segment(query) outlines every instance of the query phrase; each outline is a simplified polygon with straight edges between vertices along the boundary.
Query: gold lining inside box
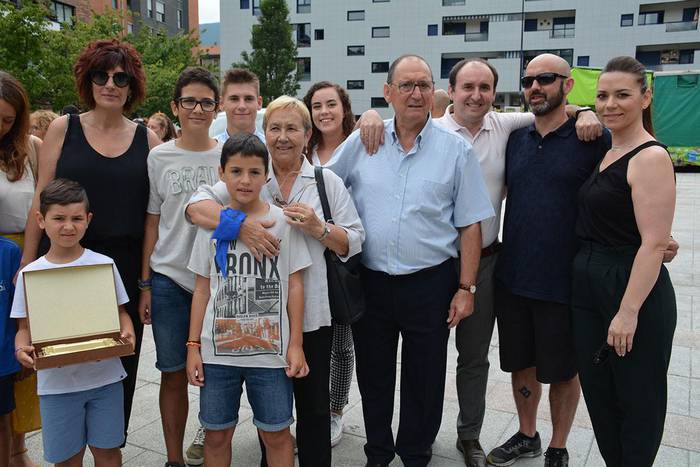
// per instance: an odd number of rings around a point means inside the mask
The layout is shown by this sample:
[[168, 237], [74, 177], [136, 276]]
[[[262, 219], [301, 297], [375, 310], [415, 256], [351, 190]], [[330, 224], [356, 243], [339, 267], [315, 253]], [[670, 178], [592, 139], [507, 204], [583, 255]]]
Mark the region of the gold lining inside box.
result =
[[121, 343], [112, 338], [103, 338], [101, 339], [95, 339], [87, 341], [63, 344], [49, 345], [42, 348], [39, 354], [41, 356], [46, 356], [59, 355], [97, 349], [109, 347], [113, 347]]

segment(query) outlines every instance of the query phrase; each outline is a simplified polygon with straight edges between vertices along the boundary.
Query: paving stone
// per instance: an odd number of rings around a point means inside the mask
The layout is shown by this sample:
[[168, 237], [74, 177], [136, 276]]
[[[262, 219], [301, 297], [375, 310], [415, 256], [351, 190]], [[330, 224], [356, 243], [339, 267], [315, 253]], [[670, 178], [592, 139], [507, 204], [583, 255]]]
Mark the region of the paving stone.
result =
[[686, 377], [669, 375], [667, 379], [668, 383], [668, 393], [667, 412], [682, 415], [690, 415], [690, 378]]

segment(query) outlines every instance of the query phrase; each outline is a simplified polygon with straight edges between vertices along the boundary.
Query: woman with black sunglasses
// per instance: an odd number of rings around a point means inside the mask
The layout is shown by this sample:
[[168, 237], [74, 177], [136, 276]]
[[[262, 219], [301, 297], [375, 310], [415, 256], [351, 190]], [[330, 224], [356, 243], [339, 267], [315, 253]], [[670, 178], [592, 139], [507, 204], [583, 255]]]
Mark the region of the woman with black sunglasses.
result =
[[140, 269], [145, 216], [149, 190], [146, 160], [150, 149], [161, 143], [153, 131], [133, 122], [124, 115], [139, 105], [145, 97], [145, 75], [140, 56], [132, 45], [114, 40], [100, 40], [91, 42], [82, 52], [73, 66], [77, 90], [87, 112], [77, 115], [65, 115], [53, 121], [48, 128], [39, 156], [39, 176], [25, 232], [25, 246], [22, 259], [22, 266], [32, 262], [44, 248], [40, 247], [41, 231], [33, 214], [38, 210], [40, 193], [53, 178], [66, 178], [79, 182], [86, 190], [94, 217], [82, 242], [83, 246], [114, 259], [130, 299], [126, 307], [132, 319], [136, 335], [135, 355], [121, 359], [127, 374], [124, 385], [125, 435], [127, 430], [136, 377], [143, 327], [138, 314], [138, 296], [137, 282]]

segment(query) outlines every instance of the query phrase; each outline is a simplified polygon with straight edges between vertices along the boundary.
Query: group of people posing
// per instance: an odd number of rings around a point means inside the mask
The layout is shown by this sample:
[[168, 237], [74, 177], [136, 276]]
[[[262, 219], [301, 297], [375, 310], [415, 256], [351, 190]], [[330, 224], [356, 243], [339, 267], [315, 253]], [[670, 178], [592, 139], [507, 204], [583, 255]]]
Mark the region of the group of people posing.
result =
[[[267, 104], [261, 133], [254, 124], [262, 105], [258, 77], [242, 68], [227, 71], [220, 89], [212, 73], [200, 68], [185, 69], [176, 81], [171, 108], [182, 134], [165, 142], [153, 131], [124, 117], [145, 98], [145, 75], [139, 54], [127, 43], [103, 40], [90, 43], [74, 65], [75, 79], [85, 113], [55, 118], [41, 140], [29, 134], [29, 103], [20, 83], [0, 71], [0, 232], [10, 240], [0, 240], [3, 344], [0, 360], [0, 462], [8, 462], [18, 440], [11, 443], [9, 415], [14, 408], [12, 384], [19, 365], [32, 369], [36, 359], [27, 322], [23, 278], [25, 271], [104, 263], [113, 265], [122, 337], [134, 344], [135, 355], [37, 371], [45, 460], [61, 466], [80, 466], [87, 446], [100, 466], [120, 465], [129, 422], [144, 324], [152, 326], [161, 381], [159, 400], [168, 467], [190, 465], [229, 466], [244, 384], [259, 436], [262, 465], [292, 467], [296, 449], [301, 467], [332, 466], [332, 446], [339, 442], [354, 366], [362, 399], [367, 467], [387, 466], [397, 454], [406, 466], [427, 466], [442, 419], [449, 331], [456, 327], [458, 400], [457, 445], [467, 466], [510, 465], [519, 458], [543, 454], [535, 419], [543, 384], [548, 384], [553, 431], [543, 465], [568, 466], [566, 444], [582, 388], [600, 451], [608, 466], [651, 466], [661, 441], [666, 409], [666, 378], [676, 317], [675, 296], [663, 260], [672, 260], [678, 246], [670, 237], [675, 201], [674, 170], [664, 146], [655, 141], [650, 117], [651, 91], [642, 65], [631, 57], [614, 57], [600, 74], [595, 110], [565, 103], [574, 83], [566, 60], [546, 53], [530, 60], [521, 82], [531, 113], [493, 112], [498, 71], [484, 59], [463, 59], [450, 71], [448, 92], [452, 103], [441, 118], [431, 118], [435, 82], [429, 64], [419, 55], [403, 55], [391, 63], [383, 93], [395, 116], [383, 121], [375, 111], [366, 111], [356, 126], [347, 91], [326, 80], [313, 85], [302, 100], [284, 95]], [[487, 456], [479, 441], [485, 411], [489, 346], [497, 317], [501, 368], [511, 374], [519, 431]], [[343, 261], [360, 254], [366, 312], [352, 326], [333, 322], [324, 254], [328, 249]], [[188, 384], [199, 387], [199, 431], [186, 453], [183, 447], [188, 411]], [[392, 433], [399, 337], [401, 342], [399, 429]], [[226, 111], [227, 129], [214, 139], [208, 130], [219, 109]], [[502, 243], [498, 241], [502, 203], [507, 191]], [[323, 215], [322, 199], [326, 197], [331, 216]], [[288, 430], [296, 418], [296, 439]]]

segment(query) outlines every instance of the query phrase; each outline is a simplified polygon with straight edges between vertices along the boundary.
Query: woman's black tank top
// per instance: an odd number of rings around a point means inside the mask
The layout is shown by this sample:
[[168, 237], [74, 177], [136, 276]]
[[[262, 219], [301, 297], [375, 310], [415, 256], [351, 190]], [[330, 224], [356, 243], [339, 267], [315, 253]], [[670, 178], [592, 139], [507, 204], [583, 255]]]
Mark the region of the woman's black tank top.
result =
[[149, 193], [149, 186], [147, 170], [147, 159], [149, 148], [146, 126], [138, 124], [131, 144], [124, 154], [112, 158], [103, 156], [92, 148], [86, 138], [78, 115], [70, 115], [68, 126], [60, 156], [56, 168], [56, 177], [68, 178], [81, 184], [87, 193], [93, 218], [82, 244], [87, 247], [107, 241], [132, 240], [140, 240], [143, 236], [145, 216]]
[[631, 189], [627, 180], [627, 172], [629, 161], [643, 149], [653, 146], [667, 147], [656, 141], [648, 141], [635, 148], [612, 163], [601, 172], [599, 163], [589, 178], [581, 187], [578, 194], [578, 216], [576, 228], [576, 234], [581, 239], [591, 241], [608, 246], [623, 246], [627, 245], [640, 246], [641, 238], [637, 225], [631, 193]]

